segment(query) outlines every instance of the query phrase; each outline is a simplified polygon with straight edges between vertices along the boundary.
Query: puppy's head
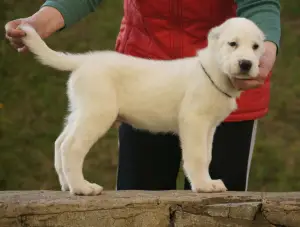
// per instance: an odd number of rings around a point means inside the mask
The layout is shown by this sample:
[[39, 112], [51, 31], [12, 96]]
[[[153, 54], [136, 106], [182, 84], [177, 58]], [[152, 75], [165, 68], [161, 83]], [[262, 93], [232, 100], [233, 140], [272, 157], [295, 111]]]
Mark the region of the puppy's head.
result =
[[265, 37], [262, 31], [250, 20], [243, 18], [233, 18], [226, 21], [219, 26], [212, 28], [208, 36], [208, 45], [214, 56], [221, 71], [225, 73], [231, 79], [237, 78], [240, 79], [249, 79], [257, 77], [259, 73], [259, 61], [264, 52], [264, 41]]

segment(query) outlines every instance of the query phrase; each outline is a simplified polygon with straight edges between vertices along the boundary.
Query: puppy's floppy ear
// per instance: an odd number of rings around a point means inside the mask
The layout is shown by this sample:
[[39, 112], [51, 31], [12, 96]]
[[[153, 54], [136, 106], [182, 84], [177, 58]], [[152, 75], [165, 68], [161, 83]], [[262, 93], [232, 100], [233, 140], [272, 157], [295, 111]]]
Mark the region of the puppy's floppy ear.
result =
[[214, 27], [209, 31], [208, 36], [208, 41], [213, 41], [218, 40], [220, 35], [221, 29], [221, 27], [219, 26], [215, 26], [217, 27]]

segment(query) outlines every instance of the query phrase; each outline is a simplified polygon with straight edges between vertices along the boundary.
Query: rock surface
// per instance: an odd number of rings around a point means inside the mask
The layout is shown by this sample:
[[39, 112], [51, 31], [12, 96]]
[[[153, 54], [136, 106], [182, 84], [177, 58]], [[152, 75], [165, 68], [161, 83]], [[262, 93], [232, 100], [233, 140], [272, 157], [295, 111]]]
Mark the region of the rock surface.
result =
[[6, 192], [0, 192], [0, 227], [203, 227], [232, 227], [253, 226], [268, 227], [273, 226], [300, 227], [300, 193], [277, 193], [237, 192], [215, 193], [198, 194], [187, 191], [166, 191], [156, 192], [134, 191], [105, 191], [102, 195], [90, 197], [78, 196], [72, 196], [65, 192], [49, 191], [8, 191]]

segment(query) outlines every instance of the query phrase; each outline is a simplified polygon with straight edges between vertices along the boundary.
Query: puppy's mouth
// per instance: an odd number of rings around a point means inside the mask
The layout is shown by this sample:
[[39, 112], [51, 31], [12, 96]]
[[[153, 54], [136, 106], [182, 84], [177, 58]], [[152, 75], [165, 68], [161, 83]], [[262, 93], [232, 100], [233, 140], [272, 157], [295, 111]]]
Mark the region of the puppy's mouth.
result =
[[239, 72], [238, 74], [234, 74], [233, 77], [234, 79], [238, 79], [245, 80], [253, 79], [253, 77], [248, 73], [250, 72]]
[[240, 74], [235, 76], [234, 75], [234, 79], [238, 79], [245, 80], [252, 79], [249, 75], [241, 76]]

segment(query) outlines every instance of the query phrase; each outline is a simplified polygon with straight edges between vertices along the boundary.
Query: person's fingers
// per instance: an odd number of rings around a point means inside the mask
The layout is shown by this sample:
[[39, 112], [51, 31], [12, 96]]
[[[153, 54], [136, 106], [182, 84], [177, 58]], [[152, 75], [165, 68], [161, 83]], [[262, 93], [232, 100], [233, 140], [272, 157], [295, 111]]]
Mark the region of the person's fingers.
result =
[[11, 43], [13, 43], [17, 45], [22, 46], [24, 45], [21, 39], [19, 38], [14, 38], [7, 35], [6, 34], [6, 39]]
[[10, 44], [13, 48], [18, 50], [20, 48], [24, 47], [24, 45], [19, 45], [12, 42], [10, 42]]
[[22, 20], [20, 19], [16, 20], [15, 20], [7, 23], [5, 26], [6, 35], [10, 37], [20, 38], [25, 36], [26, 34], [25, 32], [17, 28], [22, 22]]
[[28, 50], [29, 49], [25, 46], [22, 47], [17, 49], [18, 52], [23, 53], [27, 52]]
[[11, 41], [11, 37], [6, 34], [5, 33], [5, 38], [9, 41]]
[[255, 88], [259, 87], [263, 84], [263, 80], [258, 80], [250, 79], [248, 80], [234, 80], [233, 82], [235, 87], [241, 90], [246, 90]]
[[19, 29], [12, 29], [14, 28], [7, 30], [6, 34], [10, 37], [20, 38], [25, 36], [26, 34], [25, 32]]
[[19, 38], [11, 38], [10, 41], [18, 45], [24, 45], [21, 39]]
[[19, 31], [21, 30], [13, 29], [13, 27], [16, 27], [18, 23], [14, 23], [15, 21], [13, 22], [10, 23], [12, 24], [9, 24], [10, 22], [5, 26], [6, 32], [5, 36], [7, 40], [8, 40], [11, 46], [20, 52], [23, 52], [25, 47], [21, 39], [22, 35], [21, 37], [22, 34], [19, 34]]
[[16, 49], [23, 48], [24, 46], [24, 45], [21, 40], [15, 39], [16, 38], [6, 37], [8, 40], [11, 46], [12, 46]]

